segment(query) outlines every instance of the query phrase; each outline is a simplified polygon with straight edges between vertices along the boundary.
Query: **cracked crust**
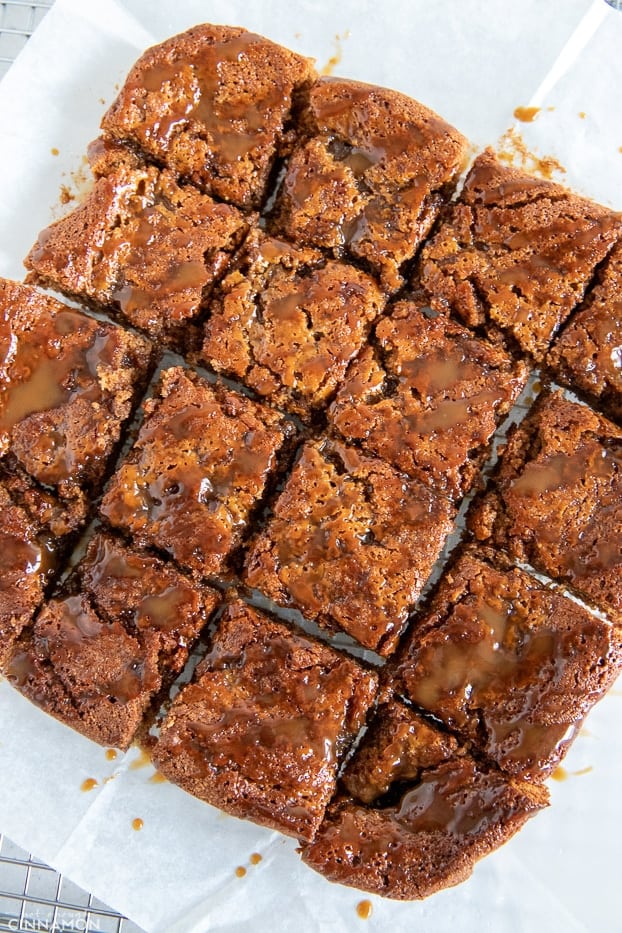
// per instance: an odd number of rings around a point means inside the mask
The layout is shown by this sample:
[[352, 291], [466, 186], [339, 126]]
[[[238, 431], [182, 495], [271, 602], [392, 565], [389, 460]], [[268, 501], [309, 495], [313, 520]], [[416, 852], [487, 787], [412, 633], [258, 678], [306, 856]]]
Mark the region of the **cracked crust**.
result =
[[237, 600], [228, 605], [212, 642], [210, 652], [197, 668], [193, 682], [177, 696], [164, 722], [154, 753], [154, 761], [165, 776], [196, 796], [236, 816], [241, 816], [306, 840], [313, 838], [334, 791], [339, 764], [362, 725], [377, 688], [377, 676], [345, 655]]
[[245, 583], [257, 588], [281, 605], [297, 607], [305, 616], [330, 629], [344, 631], [364, 645], [385, 656], [393, 652], [410, 611], [426, 581], [452, 527], [454, 510], [449, 501], [399, 473], [379, 459], [364, 456], [339, 442], [324, 439], [306, 444], [274, 508], [274, 514], [265, 531], [259, 534], [250, 547], [245, 567]]
[[613, 618], [622, 619], [622, 433], [620, 429], [582, 404], [568, 401], [560, 391], [542, 394], [527, 417], [509, 436], [506, 450], [496, 473], [493, 489], [475, 505], [467, 521], [476, 538], [504, 548], [514, 557], [526, 562], [555, 579], [571, 585]]
[[210, 305], [201, 360], [226, 375], [238, 379], [271, 403], [311, 420], [315, 410], [327, 403], [344, 375], [349, 362], [361, 348], [372, 324], [384, 305], [383, 296], [371, 278], [356, 268], [326, 258], [316, 250], [297, 248], [257, 232], [252, 233], [235, 268], [222, 283]]
[[158, 163], [166, 165], [210, 194], [244, 208], [256, 208], [262, 203], [275, 158], [286, 153], [291, 144], [289, 122], [298, 94], [315, 76], [312, 62], [262, 37], [239, 28], [206, 24], [197, 26], [146, 51], [132, 68], [119, 95], [102, 120], [104, 135], [136, 147]]
[[207, 586], [198, 591], [184, 576], [154, 557], [127, 548], [112, 537], [99, 534], [92, 539], [86, 555], [65, 587], [65, 594], [47, 602], [30, 632], [23, 636], [8, 665], [6, 673], [18, 690], [47, 712], [101, 745], [127, 748], [153, 702], [185, 665], [190, 649], [218, 601], [218, 594]]
[[409, 900], [420, 899], [467, 879], [478, 860], [503, 845], [523, 826], [526, 820], [548, 805], [548, 793], [545, 788], [508, 778], [495, 771], [485, 769], [467, 755], [447, 761], [422, 772], [418, 783], [408, 786], [396, 804], [377, 809], [364, 806], [347, 797], [337, 797], [331, 804], [314, 842], [302, 847], [302, 860], [329, 880], [394, 899]]
[[212, 385], [189, 370], [174, 367], [162, 372], [155, 396], [144, 404], [145, 418], [135, 444], [111, 480], [101, 506], [101, 513], [112, 526], [124, 530], [141, 546], [154, 547], [164, 551], [183, 567], [203, 576], [223, 571], [232, 552], [240, 543], [255, 508], [260, 504], [267, 485], [278, 471], [278, 454], [293, 433], [293, 427], [277, 413], [217, 384]]
[[8, 349], [5, 357], [0, 359], [0, 455], [7, 455], [38, 482], [51, 488], [74, 509], [85, 510], [89, 496], [97, 494], [109, 459], [119, 440], [123, 423], [131, 412], [134, 400], [144, 383], [150, 364], [152, 347], [148, 341], [117, 326], [94, 319], [41, 293], [31, 286], [0, 278], [0, 344]]
[[552, 348], [547, 359], [547, 364], [556, 380], [589, 397], [611, 417], [622, 422], [622, 241], [612, 251], [600, 273], [598, 282], [585, 303], [573, 317]]
[[566, 752], [587, 713], [613, 683], [622, 665], [622, 634], [617, 627], [599, 619], [572, 600], [549, 589], [528, 574], [513, 567], [508, 559], [490, 550], [467, 549], [446, 572], [427, 613], [415, 622], [397, 657], [385, 673], [386, 683], [420, 708], [427, 711], [505, 771], [525, 779], [541, 781], [551, 773]]
[[385, 290], [393, 293], [403, 284], [402, 265], [413, 257], [432, 226], [453, 185], [465, 157], [467, 142], [455, 129], [422, 104], [394, 91], [340, 78], [321, 78], [311, 89], [301, 117], [302, 139], [289, 161], [271, 220], [271, 231], [302, 245], [328, 249], [336, 256], [352, 256], [378, 275]]
[[464, 495], [476, 480], [488, 450], [488, 442], [502, 418], [509, 410], [525, 384], [528, 370], [524, 363], [514, 363], [504, 349], [479, 339], [466, 329], [442, 316], [430, 317], [419, 301], [401, 301], [376, 325], [373, 340], [351, 365], [329, 411], [329, 422], [349, 441], [355, 441], [411, 476], [454, 498]]
[[543, 181], [501, 164], [490, 149], [475, 159], [458, 201], [452, 206], [439, 230], [422, 251], [416, 281], [424, 287], [433, 308], [443, 312], [451, 311], [471, 326], [497, 325], [515, 340], [521, 352], [541, 361], [558, 329], [581, 300], [596, 271], [622, 233], [622, 222], [620, 216], [551, 182]]
[[87, 200], [71, 213], [42, 231], [24, 263], [30, 271], [29, 280], [59, 290], [72, 297], [116, 314], [154, 339], [162, 339], [183, 349], [187, 343], [188, 326], [200, 313], [213, 286], [227, 270], [230, 257], [248, 232], [250, 220], [233, 207], [217, 203], [190, 186], [178, 187], [171, 172], [161, 172], [153, 166], [131, 167], [123, 165], [97, 180]]

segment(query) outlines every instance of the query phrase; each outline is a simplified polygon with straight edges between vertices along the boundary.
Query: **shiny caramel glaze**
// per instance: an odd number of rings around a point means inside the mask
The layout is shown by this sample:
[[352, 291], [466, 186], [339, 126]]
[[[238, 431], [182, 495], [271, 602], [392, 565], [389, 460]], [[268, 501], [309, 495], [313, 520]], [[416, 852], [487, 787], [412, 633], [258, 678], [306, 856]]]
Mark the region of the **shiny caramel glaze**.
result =
[[613, 626], [597, 618], [575, 602], [551, 590], [491, 551], [467, 550], [445, 575], [428, 613], [416, 621], [387, 679], [396, 691], [402, 692], [416, 705], [428, 711], [510, 773], [537, 780], [547, 777], [563, 756], [588, 712], [614, 681], [622, 661], [622, 634]]
[[[36, 620], [32, 633], [23, 638], [8, 666], [8, 676], [20, 691], [48, 712], [103, 745], [127, 749], [154, 696], [180, 672], [209, 614], [219, 601], [216, 592], [204, 586], [200, 593], [178, 572], [150, 555], [133, 551], [110, 536], [97, 533], [66, 586], [69, 594], [49, 601]], [[81, 592], [73, 594], [80, 584]]]
[[398, 701], [393, 700], [379, 705], [367, 730], [341, 777], [341, 782], [349, 794], [359, 802], [371, 804], [388, 793], [393, 784], [417, 781], [422, 772], [464, 753], [455, 737], [439, 731], [411, 709]]
[[431, 228], [465, 158], [466, 141], [457, 131], [419, 103], [397, 92], [340, 78], [321, 78], [312, 88], [302, 118], [302, 140], [291, 156], [272, 222], [274, 231], [302, 245], [331, 249], [337, 257], [347, 253], [368, 264], [379, 276], [387, 291], [396, 291], [402, 283], [401, 268], [415, 253]]
[[549, 181], [541, 180], [501, 164], [490, 149], [475, 159], [459, 198], [438, 231], [422, 251], [417, 278], [426, 290], [432, 307], [444, 312], [450, 310], [469, 325], [497, 325], [510, 334], [523, 351], [538, 361], [542, 360], [557, 330], [581, 299], [598, 265], [607, 255], [622, 231], [620, 216]]
[[312, 837], [334, 792], [339, 762], [362, 724], [375, 693], [377, 676], [346, 656], [238, 601], [229, 604], [215, 635], [208, 656], [198, 665], [193, 682], [181, 691], [165, 719], [154, 753], [154, 763], [167, 778], [195, 795], [232, 814], [242, 816], [307, 840]]
[[63, 498], [79, 498], [85, 488], [89, 491], [101, 478], [108, 458], [118, 441], [123, 421], [129, 416], [136, 387], [144, 377], [150, 358], [150, 346], [147, 341], [112, 325], [95, 320], [45, 296], [30, 286], [1, 279], [0, 284], [0, 454], [10, 453], [30, 475], [40, 482], [57, 489]]
[[308, 419], [316, 409], [327, 401], [344, 375], [349, 362], [356, 355], [368, 335], [370, 326], [384, 305], [384, 299], [372, 279], [356, 268], [331, 260], [314, 250], [297, 248], [257, 232], [252, 233], [233, 271], [225, 278], [210, 304], [210, 314], [206, 326], [201, 359], [219, 372], [241, 381], [274, 404]]
[[246, 208], [259, 206], [275, 157], [287, 150], [290, 142], [287, 125], [294, 95], [315, 76], [311, 62], [264, 38], [241, 29], [223, 26], [201, 25], [148, 50], [132, 68], [119, 95], [102, 120], [104, 134], [139, 147], [144, 153], [222, 199]]
[[454, 498], [466, 493], [477, 477], [488, 448], [488, 442], [503, 415], [507, 414], [526, 382], [527, 368], [523, 363], [514, 363], [502, 347], [485, 342], [444, 316], [429, 317], [419, 301], [400, 301], [376, 325], [374, 342], [365, 347], [350, 367], [329, 411], [329, 421], [346, 439], [358, 442], [413, 477], [427, 483]]
[[469, 521], [477, 539], [505, 547], [514, 555], [554, 578], [570, 584], [613, 617], [622, 617], [622, 430], [583, 405], [566, 400], [561, 392], [545, 392], [540, 398], [526, 419], [511, 435], [491, 493], [476, 506]]
[[464, 880], [471, 874], [475, 862], [510, 838], [525, 822], [549, 801], [546, 789], [505, 777], [500, 772], [485, 770], [467, 755], [423, 772], [418, 783], [406, 790], [396, 804], [380, 809], [365, 807], [348, 798], [337, 798], [330, 806], [315, 840], [302, 848], [303, 861], [330, 880], [396, 899], [419, 899]]
[[613, 418], [622, 421], [622, 242], [613, 249], [601, 271], [598, 282], [581, 308], [554, 344], [547, 359], [547, 363], [556, 380], [591, 397]]
[[127, 321], [155, 338], [163, 338], [184, 348], [184, 326], [199, 314], [210, 288], [226, 271], [230, 255], [238, 246], [248, 231], [247, 219], [233, 207], [217, 203], [191, 186], [179, 187], [170, 172], [160, 172], [156, 167], [133, 167], [123, 164], [98, 180], [86, 200], [75, 210], [41, 232], [26, 261], [31, 279], [102, 307], [111, 307]]
[[290, 427], [278, 414], [218, 385], [213, 386], [191, 372], [173, 367], [162, 374], [156, 397], [145, 404], [146, 417], [135, 445], [113, 478], [102, 504], [101, 512], [111, 524], [129, 532], [136, 542], [166, 550], [178, 563], [202, 575], [214, 573], [222, 569], [229, 554], [240, 542], [252, 510], [263, 494], [266, 483], [277, 466], [277, 453], [290, 433]]
[[255, 540], [246, 559], [245, 581], [279, 603], [298, 607], [304, 615], [331, 629], [342, 629], [362, 644], [385, 655], [393, 652], [410, 610], [425, 583], [451, 529], [454, 511], [448, 500], [436, 495], [423, 485], [404, 476], [379, 459], [366, 456], [336, 441], [324, 439], [307, 443], [274, 507], [274, 513], [267, 527]]

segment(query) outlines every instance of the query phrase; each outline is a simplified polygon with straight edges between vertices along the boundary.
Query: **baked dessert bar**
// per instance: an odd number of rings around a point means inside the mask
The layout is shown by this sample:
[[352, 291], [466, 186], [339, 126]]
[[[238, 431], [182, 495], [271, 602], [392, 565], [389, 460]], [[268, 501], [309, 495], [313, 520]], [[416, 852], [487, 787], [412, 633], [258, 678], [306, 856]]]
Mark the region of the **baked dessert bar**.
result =
[[466, 549], [444, 575], [428, 610], [414, 622], [386, 679], [393, 689], [427, 712], [508, 773], [538, 782], [548, 776], [560, 761], [592, 706], [604, 695], [622, 669], [622, 631], [514, 566], [507, 558], [488, 549]]
[[122, 166], [99, 179], [85, 201], [72, 212], [41, 232], [25, 263], [30, 272], [29, 280], [54, 289], [120, 317], [158, 341], [163, 339], [183, 350], [188, 342], [189, 324], [201, 313], [212, 285], [225, 273], [231, 256], [249, 230], [248, 221], [235, 207], [217, 203], [191, 186], [179, 187], [172, 173], [149, 166], [130, 168]]
[[[419, 899], [469, 878], [475, 862], [507, 841], [532, 816], [549, 803], [546, 788], [506, 776], [476, 761], [461, 748], [457, 748], [414, 712], [393, 702], [380, 707], [372, 726], [344, 774], [343, 785], [363, 797], [341, 795], [332, 802], [314, 840], [301, 848], [304, 862], [330, 880], [397, 899]], [[388, 783], [389, 791], [377, 800], [373, 795]]]
[[620, 619], [622, 614], [622, 431], [584, 405], [569, 401], [558, 391], [543, 393], [526, 418], [511, 434], [491, 491], [473, 507], [468, 522], [477, 540], [491, 543], [507, 550], [513, 558], [529, 563], [538, 570], [573, 587], [611, 616]]
[[553, 345], [547, 359], [548, 366], [556, 380], [590, 398], [612, 418], [622, 420], [622, 242], [612, 250], [600, 272], [597, 284]]
[[503, 329], [516, 343], [519, 352], [528, 355], [540, 363], [558, 329], [581, 300], [597, 269], [622, 233], [622, 221], [618, 215], [550, 181], [542, 180], [500, 163], [490, 149], [476, 158], [456, 203], [451, 206], [441, 226], [422, 252], [415, 282], [422, 284], [434, 309], [452, 312], [468, 325]]
[[298, 244], [327, 249], [337, 257], [353, 258], [377, 275], [386, 291], [395, 292], [403, 283], [403, 265], [413, 257], [430, 230], [443, 204], [449, 197], [466, 156], [467, 142], [460, 133], [423, 105], [395, 91], [340, 78], [321, 77], [309, 90], [300, 118], [300, 138], [290, 158], [272, 216], [271, 230]]
[[282, 605], [296, 607], [307, 617], [328, 628], [344, 631], [365, 646], [385, 656], [393, 651], [413, 605], [430, 574], [451, 529], [454, 510], [450, 502], [416, 481], [411, 481], [384, 462], [335, 441], [320, 439], [306, 444], [275, 505], [272, 519], [251, 545], [246, 562], [244, 581]]
[[84, 517], [81, 509], [64, 506], [50, 493], [40, 488], [21, 472], [10, 473], [0, 467], [0, 671], [4, 668], [5, 662], [17, 638], [32, 619], [43, 599], [46, 587], [65, 554]]
[[140, 546], [154, 547], [173, 557], [178, 564], [203, 577], [224, 570], [231, 553], [239, 544], [255, 508], [260, 504], [268, 483], [277, 473], [279, 451], [292, 435], [293, 426], [277, 413], [219, 385], [213, 385], [190, 371], [174, 366], [162, 372], [154, 397], [144, 404], [145, 418], [135, 444], [112, 478], [101, 505], [101, 513], [112, 526], [125, 532]]
[[85, 556], [61, 592], [46, 603], [30, 631], [25, 632], [7, 666], [7, 675], [23, 694], [53, 716], [102, 745], [128, 748], [154, 701], [182, 669], [194, 643], [220, 598], [210, 587], [196, 588], [189, 579], [150, 554], [130, 549], [113, 537], [98, 532], [91, 540]]
[[164, 775], [194, 795], [234, 815], [241, 816], [306, 840], [313, 838], [335, 789], [338, 766], [365, 720], [366, 713], [374, 698], [378, 677], [351, 658], [301, 632], [297, 631], [236, 599], [227, 605], [207, 655], [197, 668], [192, 682], [179, 693], [162, 725], [161, 734], [154, 751], [154, 761]]
[[412, 477], [427, 483], [453, 499], [465, 494], [476, 480], [488, 451], [488, 442], [502, 418], [509, 410], [526, 383], [528, 371], [524, 362], [514, 363], [502, 347], [480, 339], [463, 327], [444, 316], [431, 311], [419, 300], [403, 300], [393, 306], [390, 313], [377, 322], [372, 340], [352, 363], [329, 411], [329, 421], [347, 440], [359, 443]]
[[28, 285], [0, 278], [0, 457], [21, 468], [37, 481], [55, 490], [61, 499], [75, 502], [74, 508], [85, 509], [88, 498], [99, 490], [107, 464], [119, 440], [123, 424], [130, 414], [136, 396], [146, 382], [151, 356], [151, 344], [145, 339], [59, 303]]
[[291, 120], [298, 96], [316, 74], [310, 61], [262, 37], [238, 28], [205, 24], [197, 26], [146, 51], [132, 68], [119, 95], [102, 120], [103, 134], [137, 148], [157, 163], [166, 166], [212, 195], [244, 208], [255, 208], [262, 204], [275, 159], [286, 152], [291, 143]]
[[297, 248], [256, 231], [250, 236], [235, 267], [222, 283], [210, 304], [201, 359], [217, 371], [241, 381], [264, 399], [309, 421], [317, 409], [329, 400], [348, 365], [366, 340], [371, 324], [383, 308], [384, 299], [373, 279], [354, 267], [328, 258], [316, 250]]

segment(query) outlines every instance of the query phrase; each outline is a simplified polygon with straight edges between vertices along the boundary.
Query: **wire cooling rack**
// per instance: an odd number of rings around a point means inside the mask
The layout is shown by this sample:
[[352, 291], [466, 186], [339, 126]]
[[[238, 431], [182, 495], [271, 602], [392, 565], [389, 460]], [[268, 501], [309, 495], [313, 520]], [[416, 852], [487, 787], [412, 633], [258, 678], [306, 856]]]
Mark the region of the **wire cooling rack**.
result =
[[[0, 931], [37, 931], [41, 933], [69, 933], [75, 931], [86, 933], [142, 933], [138, 927], [37, 859], [0, 834]], [[55, 0], [37, 0], [30, 2], [23, 0], [9, 0], [0, 3], [0, 78], [2, 77]]]

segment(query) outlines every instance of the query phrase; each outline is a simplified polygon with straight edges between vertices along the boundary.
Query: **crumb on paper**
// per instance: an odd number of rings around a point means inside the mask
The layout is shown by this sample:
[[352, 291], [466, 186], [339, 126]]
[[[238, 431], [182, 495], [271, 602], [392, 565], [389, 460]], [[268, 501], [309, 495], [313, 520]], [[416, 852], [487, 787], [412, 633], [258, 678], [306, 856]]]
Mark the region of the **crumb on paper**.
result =
[[302, 36], [302, 33], [300, 32], [296, 32], [294, 35], [295, 38], [299, 40]]
[[512, 166], [523, 169], [547, 180], [553, 180], [556, 174], [565, 174], [566, 170], [562, 164], [552, 155], [545, 155], [541, 156], [527, 148], [520, 134], [515, 128], [511, 128], [500, 137], [497, 146], [497, 153], [500, 160]]
[[580, 111], [578, 114], [579, 118], [581, 119], [585, 119], [587, 115], [585, 111]]
[[56, 147], [52, 147], [50, 150], [51, 155], [56, 157], [57, 156], [59, 155], [59, 149]]
[[105, 106], [106, 102], [105, 98], [101, 97], [99, 99], [99, 104], [103, 106]]
[[65, 205], [74, 200], [75, 196], [71, 190], [67, 185], [63, 184], [60, 188], [59, 199], [61, 204]]
[[531, 107], [523, 106], [519, 106], [514, 109], [513, 114], [516, 119], [522, 122], [532, 122], [537, 118], [541, 111], [541, 107], [529, 106]]
[[340, 44], [350, 36], [350, 31], [346, 30], [342, 35], [336, 34], [334, 42], [335, 48], [334, 54], [329, 58], [327, 62], [319, 71], [320, 74], [324, 76], [329, 76], [334, 73], [334, 69], [341, 61], [343, 53], [342, 44]]

